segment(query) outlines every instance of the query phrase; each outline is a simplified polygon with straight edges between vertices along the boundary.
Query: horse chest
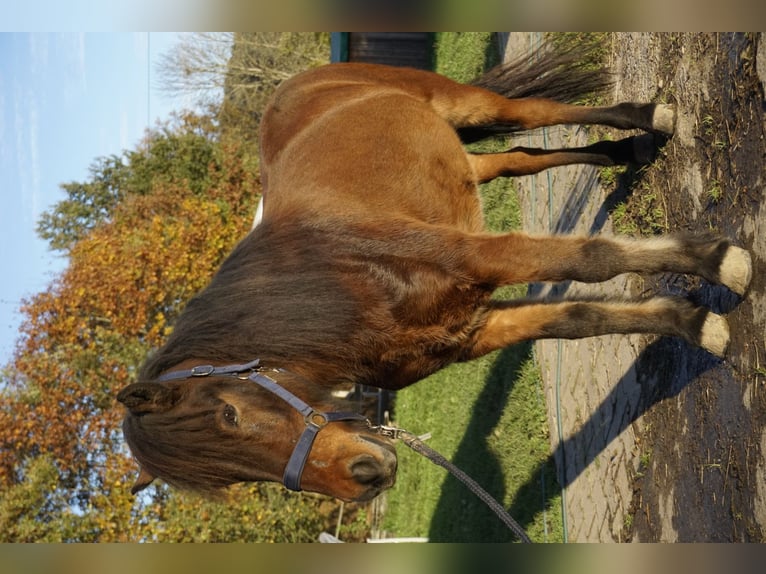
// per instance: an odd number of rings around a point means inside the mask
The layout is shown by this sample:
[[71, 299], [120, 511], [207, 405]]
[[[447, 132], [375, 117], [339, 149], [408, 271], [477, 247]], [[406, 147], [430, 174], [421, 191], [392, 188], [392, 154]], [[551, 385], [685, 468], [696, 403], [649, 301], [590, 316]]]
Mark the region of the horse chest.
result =
[[473, 335], [485, 319], [484, 305], [490, 294], [476, 286], [457, 284], [442, 285], [439, 290], [422, 285], [418, 289], [412, 284], [406, 297], [399, 291], [398, 296], [368, 307], [365, 333], [361, 340], [366, 341], [358, 351], [368, 365], [367, 383], [388, 388], [401, 388], [419, 380], [460, 359], [464, 348], [472, 341]]

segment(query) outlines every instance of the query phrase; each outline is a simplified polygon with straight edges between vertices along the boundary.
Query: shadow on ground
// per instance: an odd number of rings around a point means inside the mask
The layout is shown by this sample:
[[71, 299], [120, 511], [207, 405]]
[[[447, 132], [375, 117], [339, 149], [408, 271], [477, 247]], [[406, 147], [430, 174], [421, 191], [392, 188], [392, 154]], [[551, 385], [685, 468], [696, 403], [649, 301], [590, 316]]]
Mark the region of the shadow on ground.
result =
[[[568, 487], [605, 448], [631, 424], [655, 404], [676, 396], [703, 373], [715, 367], [721, 362], [704, 352], [672, 339], [661, 339], [646, 348], [580, 430], [560, 444], [547, 460], [535, 469], [517, 493], [508, 511], [523, 527], [527, 528], [537, 514], [550, 506], [551, 500], [560, 494], [562, 485]], [[512, 387], [503, 382], [532, 350], [526, 345], [522, 353], [507, 350], [498, 360], [477, 403], [477, 412], [497, 411], [498, 417], [494, 419], [483, 414], [472, 419], [452, 461], [471, 475], [471, 468], [490, 468], [482, 476], [472, 476], [497, 500], [504, 499], [503, 472], [499, 466], [493, 469], [474, 461], [494, 458], [486, 444], [486, 437], [493, 432]], [[461, 483], [450, 476], [445, 482], [429, 533], [429, 540], [436, 542], [501, 542], [514, 540], [512, 534], [492, 512]], [[614, 412], [614, 404], [626, 404], [618, 398], [634, 393], [637, 372], [664, 373], [641, 381], [641, 399], [635, 408], [619, 413]], [[557, 459], [565, 473], [557, 475]]]

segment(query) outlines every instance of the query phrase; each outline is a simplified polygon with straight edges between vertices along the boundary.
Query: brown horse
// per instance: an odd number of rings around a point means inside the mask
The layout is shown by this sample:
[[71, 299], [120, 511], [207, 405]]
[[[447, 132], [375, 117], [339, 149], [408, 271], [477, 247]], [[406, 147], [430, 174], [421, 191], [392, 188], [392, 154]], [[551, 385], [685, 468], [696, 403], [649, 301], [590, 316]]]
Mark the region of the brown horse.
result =
[[397, 465], [392, 441], [374, 432], [359, 416], [341, 413], [330, 391], [356, 383], [399, 390], [456, 361], [467, 361], [506, 346], [537, 338], [578, 338], [614, 333], [649, 333], [680, 337], [722, 357], [728, 344], [727, 320], [680, 297], [655, 297], [632, 301], [498, 301], [491, 297], [498, 286], [528, 282], [573, 280], [596, 283], [626, 272], [674, 272], [695, 274], [744, 295], [751, 276], [750, 255], [724, 238], [685, 236], [638, 239], [617, 237], [532, 236], [522, 233], [486, 233], [476, 184], [500, 176], [527, 174], [569, 163], [611, 164], [639, 160], [634, 150], [642, 138], [600, 143], [580, 149], [547, 151], [517, 148], [504, 153], [477, 155], [466, 152], [460, 137], [471, 138], [489, 131], [523, 130], [558, 124], [600, 124], [670, 135], [675, 113], [669, 106], [642, 103], [588, 108], [566, 102], [599, 81], [596, 74], [561, 65], [553, 54], [536, 61], [539, 79], [527, 93], [512, 90], [534, 76], [533, 66], [495, 69], [474, 85], [463, 85], [430, 72], [362, 64], [335, 64], [308, 71], [283, 83], [262, 118], [261, 148], [265, 206], [262, 222], [240, 242], [205, 289], [188, 303], [166, 344], [148, 359], [135, 382], [117, 396], [127, 408], [123, 434], [142, 469], [134, 493], [158, 478], [178, 487], [210, 492], [241, 481], [284, 481], [289, 488], [319, 492], [346, 500], [368, 500], [393, 484]]

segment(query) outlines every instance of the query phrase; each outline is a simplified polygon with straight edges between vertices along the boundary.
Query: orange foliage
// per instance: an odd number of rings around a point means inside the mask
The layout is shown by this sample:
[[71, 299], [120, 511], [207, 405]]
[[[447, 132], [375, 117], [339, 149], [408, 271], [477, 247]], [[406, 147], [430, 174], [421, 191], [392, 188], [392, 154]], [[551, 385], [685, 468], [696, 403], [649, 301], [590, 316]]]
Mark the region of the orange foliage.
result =
[[[24, 303], [22, 334], [6, 386], [0, 392], [0, 542], [45, 541], [115, 542], [138, 541], [313, 541], [338, 512], [338, 504], [315, 496], [288, 492], [278, 485], [259, 484], [235, 486], [227, 503], [207, 501], [157, 486], [136, 497], [129, 493], [137, 470], [118, 429], [124, 412], [114, 396], [131, 381], [149, 350], [160, 345], [170, 332], [173, 319], [191, 296], [204, 286], [236, 242], [246, 234], [252, 222], [259, 188], [255, 172], [236, 143], [216, 141], [215, 159], [208, 168], [205, 192], [161, 176], [152, 182], [151, 193], [127, 193], [106, 222], [95, 226], [70, 247], [68, 268], [45, 290]], [[355, 526], [365, 510], [346, 507], [347, 522]], [[364, 533], [352, 527], [344, 537], [361, 538]], [[192, 118], [185, 118], [184, 129], [196, 129]]]
[[118, 435], [122, 412], [113, 398], [130, 381], [148, 350], [161, 344], [169, 332], [171, 321], [188, 299], [204, 286], [227, 253], [249, 228], [256, 203], [258, 184], [251, 170], [246, 169], [235, 145], [221, 145], [221, 162], [210, 166], [209, 176], [213, 184], [204, 196], [195, 195], [182, 185], [158, 184], [149, 195], [130, 195], [118, 206], [110, 221], [97, 227], [72, 247], [68, 268], [44, 291], [24, 303], [22, 335], [12, 368], [13, 377], [0, 399], [0, 485], [18, 481], [18, 469], [26, 458], [48, 453], [72, 487], [95, 481], [103, 487], [110, 483], [108, 469], [120, 468], [122, 472], [131, 471]]

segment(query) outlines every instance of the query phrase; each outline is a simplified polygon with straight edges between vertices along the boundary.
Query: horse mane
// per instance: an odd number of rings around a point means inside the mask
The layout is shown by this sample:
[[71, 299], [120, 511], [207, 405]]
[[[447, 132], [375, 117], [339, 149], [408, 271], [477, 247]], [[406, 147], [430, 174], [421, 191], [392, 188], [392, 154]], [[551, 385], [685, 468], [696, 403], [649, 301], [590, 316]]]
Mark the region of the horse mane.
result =
[[[149, 357], [140, 369], [138, 381], [155, 381], [161, 373], [189, 359], [215, 363], [238, 363], [257, 358], [278, 367], [285, 367], [295, 361], [324, 363], [323, 378], [311, 384], [293, 373], [280, 374], [280, 384], [300, 388], [300, 396], [311, 404], [320, 405], [335, 402], [325, 388], [334, 383], [331, 365], [339, 353], [348, 353], [343, 344], [358, 323], [356, 302], [341, 284], [329, 256], [332, 251], [325, 232], [296, 224], [287, 225], [265, 221], [243, 239], [224, 262], [207, 287], [190, 300], [175, 322], [173, 331], [165, 344]], [[217, 497], [223, 488], [235, 481], [253, 481], [255, 476], [242, 476], [240, 469], [251, 467], [253, 450], [260, 448], [256, 440], [246, 447], [242, 442], [230, 440], [226, 430], [211, 422], [220, 406], [215, 381], [199, 387], [202, 398], [192, 413], [184, 409], [124, 417], [122, 433], [143, 470], [177, 488]], [[264, 392], [260, 402], [263, 409], [278, 408], [279, 399]], [[190, 381], [167, 383], [181, 393]]]
[[164, 346], [150, 356], [140, 370], [138, 380], [152, 381], [163, 372], [188, 359], [206, 360], [214, 363], [239, 362], [255, 358], [279, 360], [282, 367], [296, 359], [321, 361], [338, 355], [338, 347], [360, 323], [358, 302], [341, 284], [339, 274], [333, 263], [332, 254], [337, 248], [323, 231], [299, 224], [265, 221], [243, 239], [224, 262], [207, 287], [191, 299], [174, 323], [172, 332]]
[[[232, 483], [231, 477], [242, 465], [246, 466], [248, 461], [242, 458], [250, 451], [239, 442], [230, 440], [225, 430], [211, 422], [215, 417], [218, 401], [211, 386], [205, 385], [198, 389], [206, 395], [206, 404], [193, 412], [193, 417], [186, 412], [174, 413], [147, 413], [140, 416], [125, 416], [122, 425], [123, 435], [143, 471], [154, 477], [158, 477], [175, 488], [197, 492], [213, 498], [219, 497], [225, 487]], [[190, 444], [194, 445], [193, 449], [189, 449]]]

